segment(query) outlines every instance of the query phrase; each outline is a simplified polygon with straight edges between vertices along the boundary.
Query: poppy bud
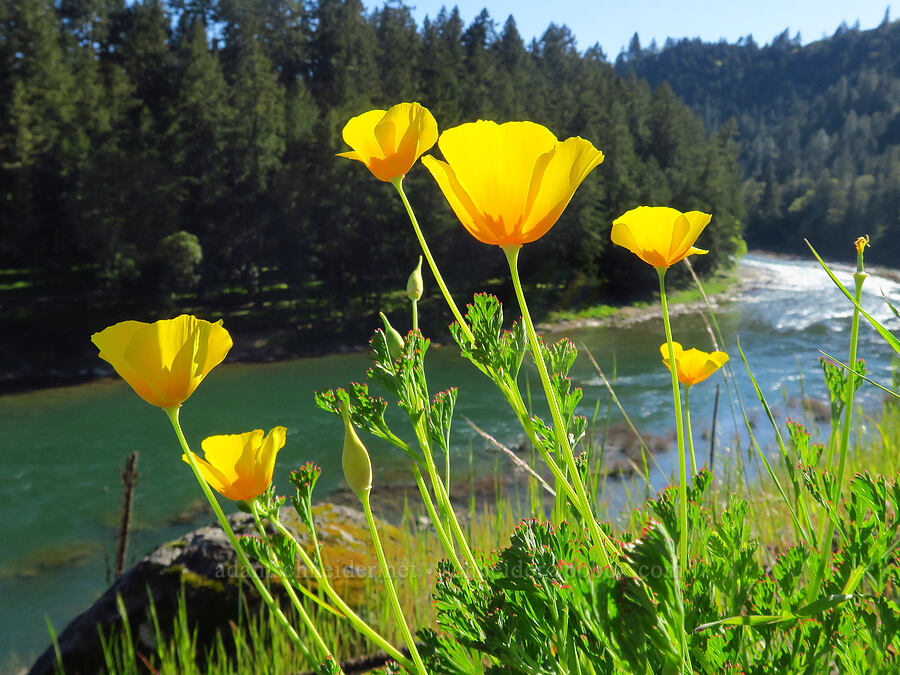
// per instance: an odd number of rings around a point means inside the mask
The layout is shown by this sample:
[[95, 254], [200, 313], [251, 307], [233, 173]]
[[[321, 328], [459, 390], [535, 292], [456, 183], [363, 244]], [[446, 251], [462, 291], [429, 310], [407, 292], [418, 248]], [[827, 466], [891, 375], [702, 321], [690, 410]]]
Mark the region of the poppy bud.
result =
[[406, 291], [408, 299], [411, 301], [417, 301], [421, 298], [424, 289], [421, 269], [422, 265], [422, 257], [419, 255], [418, 263], [416, 267], [410, 275], [407, 283], [407, 287]]
[[389, 354], [392, 359], [398, 358], [402, 351], [404, 346], [404, 341], [400, 334], [394, 329], [384, 314], [381, 311], [379, 314], [383, 322]]
[[358, 495], [371, 489], [372, 485], [372, 467], [368, 451], [357, 435], [349, 417], [348, 403], [344, 400], [340, 406], [345, 428], [345, 433], [342, 456], [342, 466], [346, 480], [350, 488]]

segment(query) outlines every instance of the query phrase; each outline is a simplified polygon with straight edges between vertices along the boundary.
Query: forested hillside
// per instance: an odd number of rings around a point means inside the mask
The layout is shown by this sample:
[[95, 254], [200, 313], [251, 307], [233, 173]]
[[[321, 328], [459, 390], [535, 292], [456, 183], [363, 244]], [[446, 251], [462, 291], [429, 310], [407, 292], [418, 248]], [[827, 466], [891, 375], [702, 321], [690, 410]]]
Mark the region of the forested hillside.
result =
[[620, 74], [634, 73], [656, 87], [665, 82], [704, 119], [708, 129], [727, 128], [732, 117], [737, 123], [748, 215], [746, 235], [749, 245], [798, 252], [804, 236], [812, 239], [822, 253], [845, 258], [853, 254], [849, 243], [864, 231], [872, 236], [871, 258], [896, 265], [900, 251], [900, 22], [886, 18], [877, 29], [863, 31], [842, 25], [831, 38], [801, 46], [798, 36], [791, 38], [786, 31], [762, 48], [750, 36], [734, 44], [706, 44], [696, 40], [668, 41], [662, 50], [642, 48], [636, 35], [628, 51], [620, 55], [615, 66]]
[[[714, 221], [698, 243], [712, 250], [696, 264], [702, 271], [718, 265], [739, 248], [742, 214], [735, 146], [727, 129], [708, 137], [701, 120], [666, 88], [653, 92], [646, 82], [618, 77], [598, 47], [579, 53], [570, 29], [551, 24], [540, 39], [525, 45], [511, 17], [501, 25], [485, 12], [465, 26], [456, 10], [446, 10], [417, 27], [405, 5], [392, 1], [368, 14], [358, 0], [33, 0], [1, 0], [0, 11], [0, 249], [3, 321], [20, 321], [25, 334], [35, 333], [36, 305], [17, 306], [8, 289], [18, 288], [53, 320], [67, 306], [74, 322], [101, 313], [103, 324], [127, 315], [150, 318], [186, 307], [266, 325], [286, 323], [308, 332], [328, 321], [349, 325], [348, 317], [371, 315], [389, 292], [403, 287], [419, 253], [397, 195], [358, 164], [334, 156], [345, 149], [340, 130], [349, 118], [369, 109], [417, 99], [433, 112], [441, 129], [474, 119], [529, 119], [545, 124], [561, 138], [579, 135], [591, 140], [608, 158], [583, 184], [556, 229], [521, 256], [526, 276], [560, 291], [573, 284], [592, 293], [626, 296], [654, 288], [654, 277], [609, 243], [610, 220], [641, 202], [713, 212]], [[407, 190], [450, 283], [462, 295], [478, 290], [487, 279], [504, 277], [504, 256], [464, 234], [427, 172], [417, 165], [406, 180]], [[28, 340], [31, 346], [55, 333], [57, 324], [48, 319], [44, 334]]]

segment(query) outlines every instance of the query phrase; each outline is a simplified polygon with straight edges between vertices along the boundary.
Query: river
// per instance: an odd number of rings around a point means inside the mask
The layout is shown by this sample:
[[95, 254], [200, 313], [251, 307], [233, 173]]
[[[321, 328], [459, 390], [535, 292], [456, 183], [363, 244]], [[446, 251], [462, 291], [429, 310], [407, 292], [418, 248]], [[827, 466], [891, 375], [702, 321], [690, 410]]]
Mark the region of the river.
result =
[[[196, 504], [199, 492], [164, 415], [138, 398], [121, 380], [111, 378], [89, 384], [0, 397], [0, 447], [3, 459], [0, 504], [8, 529], [0, 555], [0, 671], [27, 663], [48, 644], [45, 616], [60, 630], [106, 588], [121, 493], [119, 474], [129, 452], [140, 451], [133, 548], [138, 556], [210, 518], [173, 520]], [[739, 263], [743, 276], [753, 279], [732, 300], [721, 302], [717, 313], [744, 402], [762, 422], [759, 408], [735, 345], [738, 334], [752, 369], [768, 398], [782, 409], [804, 391], [815, 399], [826, 397], [818, 361], [820, 349], [845, 359], [852, 305], [840, 295], [815, 261], [790, 261], [750, 254]], [[362, 352], [260, 365], [226, 364], [216, 369], [184, 406], [181, 416], [187, 437], [196, 448], [206, 435], [288, 426], [288, 443], [278, 458], [275, 482], [286, 487], [286, 473], [309, 459], [323, 466], [319, 496], [338, 486], [342, 478], [339, 460], [343, 431], [339, 420], [315, 408], [312, 392], [364, 379], [369, 359]], [[658, 357], [664, 331], [658, 315], [625, 325], [572, 328], [565, 333], [581, 348], [589, 348], [608, 377], [615, 371], [618, 398], [643, 434], [666, 434], [671, 428], [671, 393], [669, 376]], [[501, 440], [513, 442], [521, 433], [502, 399], [479, 373], [449, 345], [431, 347], [427, 362], [432, 393], [452, 385], [460, 388], [453, 434], [458, 465], [467, 464], [470, 450], [478, 461], [501, 462], [462, 420], [464, 415]], [[874, 274], [866, 282], [863, 305], [894, 330], [898, 324], [880, 294], [900, 305], [900, 287], [894, 274]], [[603, 415], [609, 404], [609, 393], [584, 353], [571, 373], [585, 392], [580, 413], [591, 416], [598, 402]], [[866, 325], [861, 332], [860, 355], [867, 360], [870, 377], [890, 383], [891, 349]], [[716, 377], [692, 389], [691, 402], [698, 448], [709, 444], [698, 439], [710, 422]], [[684, 314], [673, 318], [675, 337], [685, 345], [711, 349], [706, 325], [697, 314]], [[718, 421], [717, 450], [723, 457], [736, 452], [736, 433], [724, 395]], [[393, 451], [369, 440], [378, 483], [396, 474], [400, 459]], [[662, 452], [653, 479], [655, 488], [666, 484], [675, 465], [675, 453]], [[528, 372], [536, 410], [542, 409], [536, 372]], [[860, 390], [863, 401], [876, 402], [881, 393], [867, 385]], [[613, 513], [622, 501], [621, 490], [609, 490]], [[836, 264], [839, 278], [850, 284], [850, 268]], [[424, 306], [420, 311], [444, 311]]]

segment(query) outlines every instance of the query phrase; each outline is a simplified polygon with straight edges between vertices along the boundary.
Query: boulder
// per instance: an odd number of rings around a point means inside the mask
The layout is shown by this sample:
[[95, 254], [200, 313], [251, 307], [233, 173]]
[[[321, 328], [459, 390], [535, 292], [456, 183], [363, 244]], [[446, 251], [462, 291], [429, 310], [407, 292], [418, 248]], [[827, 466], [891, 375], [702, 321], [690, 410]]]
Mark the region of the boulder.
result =
[[[150, 610], [152, 600], [162, 631], [168, 636], [183, 592], [189, 626], [197, 631], [198, 654], [203, 654], [221, 632], [227, 639], [231, 631], [230, 622], [240, 623], [240, 612], [254, 613], [263, 602], [243, 571], [223, 530], [216, 524], [197, 529], [158, 547], [125, 572], [91, 607], [71, 621], [58, 636], [58, 645], [64, 670], [69, 675], [91, 675], [102, 671], [105, 665], [100, 635], [108, 636], [124, 625], [118, 599], [128, 621], [138, 653], [155, 654], [156, 633]], [[314, 507], [319, 539], [332, 574], [345, 578], [365, 575], [340, 573], [347, 566], [367, 571], [374, 562], [364, 514], [353, 507], [324, 503]], [[53, 675], [57, 661], [51, 645], [30, 668], [27, 675]], [[236, 535], [256, 534], [251, 515], [236, 512], [228, 518]], [[378, 527], [383, 538], [402, 536], [397, 528], [382, 522]], [[296, 512], [291, 508], [284, 508], [281, 517], [287, 526], [296, 525]], [[277, 597], [280, 584], [273, 581], [270, 586]], [[305, 536], [297, 537], [303, 544]]]

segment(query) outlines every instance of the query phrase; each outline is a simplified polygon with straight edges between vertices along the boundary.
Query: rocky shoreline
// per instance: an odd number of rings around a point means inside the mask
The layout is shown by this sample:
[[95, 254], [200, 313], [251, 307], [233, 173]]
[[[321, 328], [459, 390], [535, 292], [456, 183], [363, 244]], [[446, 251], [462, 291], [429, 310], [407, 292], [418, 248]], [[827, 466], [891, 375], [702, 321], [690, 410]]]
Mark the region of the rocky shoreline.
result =
[[[166, 639], [171, 638], [171, 628], [178, 613], [182, 595], [187, 618], [201, 654], [214, 645], [219, 633], [227, 643], [233, 625], [240, 625], [261, 608], [262, 600], [247, 579], [223, 530], [215, 523], [191, 531], [157, 547], [128, 570], [90, 607], [74, 619], [59, 633], [56, 648], [49, 646], [27, 671], [28, 675], [51, 675], [56, 672], [57, 648], [66, 673], [70, 675], [92, 675], [103, 670], [104, 662], [102, 639], [108, 639], [121, 629], [126, 618], [138, 653], [152, 654], [156, 648], [156, 620]], [[359, 606], [365, 601], [364, 591], [365, 577], [374, 564], [364, 515], [360, 509], [324, 503], [314, 507], [319, 540], [328, 553], [328, 563], [349, 590], [343, 593], [350, 603]], [[238, 536], [256, 534], [251, 515], [238, 512], [227, 518]], [[281, 517], [302, 544], [307, 538], [292, 508], [284, 508]], [[394, 526], [381, 522], [378, 527], [382, 538], [398, 539], [404, 534]], [[281, 595], [279, 579], [269, 577], [269, 584], [277, 598]], [[258, 567], [257, 572], [265, 578], [265, 571]]]
[[[549, 323], [541, 323], [537, 326], [539, 330], [554, 333], [563, 333], [577, 329], [607, 326], [618, 327], [628, 326], [654, 319], [661, 319], [661, 311], [658, 303], [651, 303], [645, 306], [623, 306], [613, 314], [600, 318], [579, 318]], [[739, 301], [742, 297], [765, 285], [765, 280], [761, 272], [755, 268], [737, 265], [736, 280], [720, 293], [710, 294], [708, 298], [711, 306], [714, 310], [727, 303]], [[677, 316], [706, 310], [706, 303], [700, 299], [687, 302], [670, 302], [668, 309], [670, 316]]]

